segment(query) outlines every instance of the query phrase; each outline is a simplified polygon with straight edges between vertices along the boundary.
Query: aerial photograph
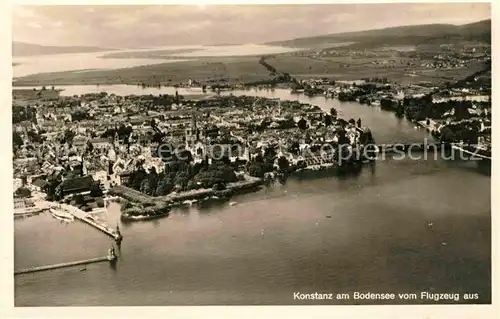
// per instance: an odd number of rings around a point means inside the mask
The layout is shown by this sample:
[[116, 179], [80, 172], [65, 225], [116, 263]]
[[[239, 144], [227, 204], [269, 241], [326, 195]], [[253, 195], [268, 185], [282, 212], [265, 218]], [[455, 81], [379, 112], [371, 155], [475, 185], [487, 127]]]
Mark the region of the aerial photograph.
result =
[[12, 136], [14, 260], [14, 307], [266, 305], [443, 305], [492, 304], [491, 141], [491, 3], [422, 3], [219, 5], [18, 5], [12, 8]]

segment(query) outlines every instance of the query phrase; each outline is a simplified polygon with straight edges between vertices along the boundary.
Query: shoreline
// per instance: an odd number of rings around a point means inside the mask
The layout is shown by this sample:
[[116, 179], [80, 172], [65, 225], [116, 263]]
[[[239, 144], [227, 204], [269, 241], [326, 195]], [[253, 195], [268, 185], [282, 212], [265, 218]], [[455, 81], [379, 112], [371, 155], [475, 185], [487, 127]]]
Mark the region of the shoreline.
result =
[[120, 186], [116, 186], [109, 191], [109, 194], [115, 195], [130, 201], [145, 204], [150, 204], [156, 202], [164, 202], [169, 203], [173, 206], [178, 205], [183, 205], [183, 201], [196, 199], [196, 200], [210, 196], [214, 196], [223, 194], [228, 195], [232, 195], [238, 192], [262, 185], [263, 181], [262, 179], [245, 175], [245, 181], [236, 182], [232, 183], [228, 183], [226, 189], [218, 191], [211, 189], [202, 189], [183, 192], [182, 193], [170, 194], [163, 196], [154, 197], [143, 193], [129, 187], [121, 185]]

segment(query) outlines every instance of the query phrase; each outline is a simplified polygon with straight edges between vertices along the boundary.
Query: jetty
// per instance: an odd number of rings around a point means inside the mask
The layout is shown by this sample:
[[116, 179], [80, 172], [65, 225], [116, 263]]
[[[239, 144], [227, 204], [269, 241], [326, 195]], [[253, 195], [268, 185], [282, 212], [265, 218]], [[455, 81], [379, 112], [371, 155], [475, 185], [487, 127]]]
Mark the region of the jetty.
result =
[[84, 260], [71, 262], [62, 263], [51, 265], [43, 266], [28, 268], [20, 270], [14, 272], [14, 275], [26, 274], [50, 270], [75, 266], [80, 265], [84, 265], [108, 261], [109, 262], [116, 262], [117, 258], [113, 247], [109, 251], [107, 256]]
[[37, 272], [50, 270], [69, 267], [80, 265], [84, 265], [94, 263], [109, 261], [108, 257], [98, 257], [100, 258], [96, 258], [79, 261], [63, 263], [52, 265], [36, 267], [24, 269], [17, 271], [14, 272], [14, 275], [17, 275]]
[[93, 219], [90, 214], [87, 213], [76, 207], [69, 205], [61, 204], [62, 209], [63, 208], [79, 220], [101, 231], [107, 235], [113, 238], [117, 243], [121, 243], [123, 238], [118, 227], [115, 229], [111, 228], [106, 225], [100, 223]]

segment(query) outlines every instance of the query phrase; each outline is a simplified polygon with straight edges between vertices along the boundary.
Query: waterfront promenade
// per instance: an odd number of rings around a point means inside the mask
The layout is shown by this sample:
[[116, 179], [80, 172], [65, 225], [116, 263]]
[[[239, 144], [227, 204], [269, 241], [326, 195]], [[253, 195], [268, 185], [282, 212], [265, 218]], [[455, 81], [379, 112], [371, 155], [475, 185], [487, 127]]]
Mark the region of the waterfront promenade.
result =
[[153, 197], [123, 185], [113, 187], [110, 191], [110, 194], [119, 196], [131, 201], [147, 204], [158, 202], [179, 202], [215, 195], [220, 192], [231, 191], [236, 191], [250, 188], [258, 186], [262, 184], [262, 179], [244, 174], [245, 180], [232, 183], [228, 183], [226, 189], [222, 191], [218, 191], [211, 189], [199, 189], [178, 193], [174, 193], [163, 196]]

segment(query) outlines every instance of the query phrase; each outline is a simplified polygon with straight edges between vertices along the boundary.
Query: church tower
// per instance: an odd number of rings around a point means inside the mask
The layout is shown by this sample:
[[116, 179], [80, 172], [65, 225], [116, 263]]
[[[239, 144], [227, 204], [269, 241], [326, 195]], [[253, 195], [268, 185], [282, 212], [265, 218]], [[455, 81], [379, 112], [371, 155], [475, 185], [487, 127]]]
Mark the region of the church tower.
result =
[[199, 138], [199, 132], [198, 132], [196, 116], [195, 112], [192, 113], [192, 114], [190, 127], [186, 130], [186, 147], [193, 147]]
[[197, 124], [196, 114], [194, 111], [192, 114], [191, 125], [191, 127], [192, 133], [194, 137], [194, 142], [198, 141], [199, 135]]
[[115, 132], [114, 139], [114, 147], [117, 148], [119, 147], [119, 137], [117, 129]]

